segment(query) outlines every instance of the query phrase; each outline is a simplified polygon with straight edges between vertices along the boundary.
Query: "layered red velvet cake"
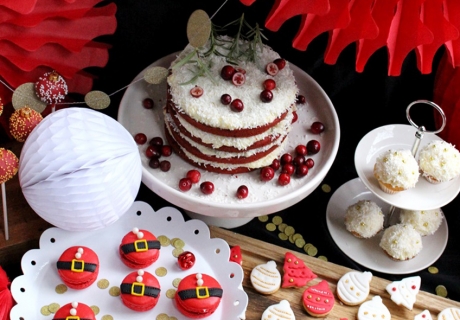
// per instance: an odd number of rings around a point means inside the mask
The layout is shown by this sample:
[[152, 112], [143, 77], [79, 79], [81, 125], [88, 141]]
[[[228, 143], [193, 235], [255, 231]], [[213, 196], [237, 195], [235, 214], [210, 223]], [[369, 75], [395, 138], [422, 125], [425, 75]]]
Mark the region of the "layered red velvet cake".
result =
[[[293, 73], [288, 63], [269, 47], [260, 43], [256, 47], [253, 42], [224, 36], [213, 40], [213, 50], [210, 43], [198, 49], [188, 45], [171, 65], [171, 72], [167, 80], [168, 87], [167, 102], [165, 108], [165, 132], [168, 142], [177, 154], [190, 163], [207, 171], [232, 174], [246, 172], [269, 165], [282, 151], [294, 118], [296, 98], [298, 91]], [[230, 63], [229, 58], [233, 53], [230, 48], [238, 42], [239, 58]], [[196, 55], [189, 60], [190, 55]]]

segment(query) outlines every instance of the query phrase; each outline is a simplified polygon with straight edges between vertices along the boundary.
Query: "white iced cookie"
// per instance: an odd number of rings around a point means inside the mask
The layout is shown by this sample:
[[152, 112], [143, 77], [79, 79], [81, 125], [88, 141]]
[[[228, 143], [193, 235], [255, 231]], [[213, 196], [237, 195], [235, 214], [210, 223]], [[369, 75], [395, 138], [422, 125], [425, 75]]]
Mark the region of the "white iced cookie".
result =
[[431, 314], [430, 314], [429, 310], [427, 310], [425, 309], [424, 311], [418, 314], [414, 317], [414, 320], [432, 320]]
[[391, 319], [391, 315], [387, 307], [384, 305], [380, 296], [375, 296], [371, 299], [361, 304], [358, 310], [357, 319], [360, 320], [371, 320], [380, 319], [389, 320]]
[[412, 310], [418, 293], [420, 288], [421, 280], [420, 276], [414, 276], [405, 278], [400, 281], [395, 281], [387, 285], [386, 290], [390, 295], [392, 301], [398, 305], [402, 305], [408, 309]]
[[423, 236], [432, 235], [438, 229], [441, 224], [443, 219], [443, 215], [441, 209], [437, 208], [432, 210], [409, 210], [401, 209], [400, 214], [400, 222], [403, 223], [410, 224]]
[[288, 301], [286, 300], [282, 300], [277, 304], [275, 304], [270, 306], [266, 309], [262, 315], [261, 320], [273, 320], [277, 319], [290, 320], [295, 320], [295, 316], [292, 310]]
[[337, 293], [338, 297], [344, 304], [352, 306], [354, 305], [358, 305], [365, 301], [369, 294], [370, 288], [370, 283], [372, 279], [372, 273], [368, 271], [363, 272], [355, 271], [350, 271], [342, 276], [339, 280], [337, 286]]
[[253, 286], [259, 293], [266, 294], [271, 294], [275, 292], [280, 288], [281, 282], [281, 275], [277, 268], [276, 261], [269, 261], [265, 264], [261, 264], [257, 266], [251, 271], [250, 278], [251, 282]]
[[460, 320], [460, 309], [458, 308], [451, 307], [443, 310], [439, 313], [437, 319], [440, 320]]

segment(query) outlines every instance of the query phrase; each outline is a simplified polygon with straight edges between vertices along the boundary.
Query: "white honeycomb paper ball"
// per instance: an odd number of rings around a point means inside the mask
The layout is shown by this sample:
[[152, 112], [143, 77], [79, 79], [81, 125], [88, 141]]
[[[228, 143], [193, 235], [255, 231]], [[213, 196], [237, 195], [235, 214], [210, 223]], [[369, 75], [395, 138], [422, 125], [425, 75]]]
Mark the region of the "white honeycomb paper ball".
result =
[[20, 156], [18, 175], [23, 194], [28, 203], [35, 212], [46, 221], [60, 228], [71, 231], [96, 230], [104, 227], [114, 222], [128, 210], [135, 200], [141, 184], [142, 167], [138, 147], [130, 133], [117, 121], [101, 112], [79, 107], [71, 107], [54, 112], [45, 117], [34, 129], [24, 143]]

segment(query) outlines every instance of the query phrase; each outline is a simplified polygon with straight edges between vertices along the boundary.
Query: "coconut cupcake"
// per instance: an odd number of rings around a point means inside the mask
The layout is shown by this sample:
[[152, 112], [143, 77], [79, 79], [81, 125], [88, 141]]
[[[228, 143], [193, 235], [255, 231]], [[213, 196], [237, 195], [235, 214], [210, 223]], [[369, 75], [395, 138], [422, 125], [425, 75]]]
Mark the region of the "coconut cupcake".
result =
[[437, 140], [431, 142], [421, 149], [418, 158], [420, 170], [423, 177], [431, 183], [436, 184], [443, 182], [449, 181], [460, 175], [460, 152], [451, 144], [442, 140]]
[[389, 257], [396, 261], [403, 261], [413, 259], [422, 249], [422, 239], [420, 233], [418, 233], [412, 225], [400, 223], [389, 227], [384, 232], [379, 245]]
[[355, 236], [359, 238], [370, 238], [374, 236], [383, 229], [384, 217], [382, 210], [375, 202], [368, 200], [361, 200], [348, 207], [345, 214], [345, 223], [346, 229], [350, 232]]
[[423, 236], [431, 235], [435, 233], [441, 224], [443, 219], [442, 211], [438, 208], [433, 210], [407, 210], [401, 209], [400, 214], [400, 222], [405, 224], [409, 224], [413, 226], [417, 232], [418, 232]]
[[375, 162], [373, 171], [374, 177], [378, 180], [380, 188], [386, 193], [393, 194], [409, 189], [414, 188], [418, 180], [420, 174], [418, 164], [410, 150], [404, 149], [397, 150], [391, 149], [385, 152], [384, 152], [377, 157]]

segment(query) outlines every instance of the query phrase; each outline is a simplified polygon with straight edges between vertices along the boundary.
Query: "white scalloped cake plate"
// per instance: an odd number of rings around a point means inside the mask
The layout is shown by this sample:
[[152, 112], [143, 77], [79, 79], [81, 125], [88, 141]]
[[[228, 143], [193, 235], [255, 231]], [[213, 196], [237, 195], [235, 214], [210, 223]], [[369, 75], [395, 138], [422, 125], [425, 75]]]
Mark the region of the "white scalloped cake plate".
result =
[[[51, 320], [53, 315], [43, 316], [40, 311], [42, 307], [57, 303], [61, 306], [73, 301], [79, 301], [90, 306], [97, 306], [100, 310], [96, 318], [100, 319], [105, 315], [111, 315], [114, 319], [147, 320], [155, 319], [160, 312], [179, 319], [186, 319], [175, 307], [173, 300], [166, 296], [167, 290], [174, 289], [173, 279], [182, 278], [192, 273], [205, 273], [217, 278], [223, 289], [223, 298], [217, 310], [206, 319], [212, 320], [229, 319], [237, 319], [245, 312], [249, 298], [242, 288], [243, 271], [240, 265], [229, 260], [230, 248], [225, 240], [218, 238], [210, 238], [209, 226], [198, 220], [184, 221], [183, 217], [177, 209], [168, 206], [155, 212], [149, 204], [142, 202], [134, 202], [130, 209], [116, 222], [101, 230], [84, 232], [71, 232], [56, 228], [51, 228], [45, 231], [40, 238], [39, 249], [29, 250], [22, 258], [21, 263], [23, 275], [14, 279], [11, 286], [12, 295], [17, 303], [10, 313], [11, 320]], [[161, 247], [159, 259], [145, 270], [155, 275], [156, 268], [163, 267], [168, 271], [165, 277], [156, 276], [162, 286], [158, 303], [153, 309], [143, 312], [136, 312], [124, 306], [119, 296], [115, 297], [109, 294], [109, 289], [114, 286], [119, 286], [126, 275], [134, 271], [121, 262], [118, 252], [118, 247], [123, 236], [134, 228], [150, 230], [155, 236], [166, 235], [169, 239], [180, 238], [185, 242], [184, 250], [193, 252], [196, 257], [196, 263], [190, 270], [182, 271], [172, 253], [172, 245]], [[98, 254], [100, 263], [99, 275], [95, 283], [86, 289], [76, 290], [70, 288], [63, 294], [56, 293], [55, 288], [62, 283], [57, 273], [56, 262], [63, 251], [69, 247], [80, 245], [90, 247]], [[105, 278], [110, 284], [107, 289], [99, 289], [96, 282]]]
[[[298, 107], [298, 120], [294, 125], [288, 137], [288, 143], [285, 147], [286, 151], [292, 152], [298, 144], [306, 144], [309, 140], [316, 139], [321, 143], [321, 152], [311, 157], [315, 160], [315, 165], [304, 178], [292, 178], [290, 184], [286, 186], [278, 186], [277, 181], [278, 173], [273, 180], [268, 182], [260, 182], [258, 170], [244, 174], [232, 175], [211, 173], [200, 170], [202, 174], [201, 181], [209, 180], [215, 184], [215, 192], [210, 195], [202, 195], [198, 185], [194, 185], [189, 192], [181, 192], [178, 187], [179, 180], [184, 177], [187, 171], [195, 168], [174, 154], [166, 160], [171, 161], [171, 170], [167, 172], [150, 168], [145, 154], [146, 144], [139, 147], [143, 167], [142, 182], [151, 190], [166, 200], [186, 210], [203, 215], [224, 218], [251, 218], [280, 211], [298, 202], [310, 194], [321, 182], [329, 170], [337, 154], [340, 137], [339, 121], [332, 103], [320, 86], [307, 74], [296, 66], [290, 64], [296, 78], [300, 93], [305, 95], [307, 103]], [[118, 120], [133, 136], [141, 131], [147, 135], [148, 140], [156, 136], [161, 136], [165, 141], [162, 107], [166, 101], [166, 84], [160, 85], [150, 85], [142, 79], [146, 70], [154, 66], [162, 66], [168, 68], [175, 57], [177, 53], [166, 56], [153, 63], [141, 72], [127, 89], [119, 106]], [[325, 124], [326, 130], [317, 136], [309, 131], [310, 125], [315, 121], [320, 121]], [[249, 192], [248, 197], [242, 201], [235, 196], [237, 188], [243, 184], [247, 185]], [[155, 102], [155, 109], [145, 109], [142, 105], [143, 98], [151, 97]]]
[[[379, 198], [364, 185], [359, 177], [347, 182], [338, 188], [329, 200], [326, 211], [326, 221], [331, 236], [338, 247], [350, 258], [361, 265], [375, 271], [390, 274], [408, 274], [422, 270], [433, 264], [443, 253], [447, 244], [448, 236], [448, 226], [445, 218], [436, 232], [432, 235], [423, 237], [422, 239], [423, 247], [420, 253], [412, 259], [405, 261], [394, 261], [386, 255], [379, 245], [383, 232], [369, 239], [359, 239], [346, 230], [344, 219], [347, 208], [351, 205], [361, 200], [368, 200], [373, 201], [382, 208], [384, 213], [389, 211], [390, 205]], [[399, 221], [396, 215], [391, 221]]]
[[[411, 150], [416, 140], [415, 136], [416, 130], [412, 125], [388, 125], [374, 129], [364, 136], [358, 144], [355, 153], [355, 165], [358, 175], [366, 186], [380, 199], [396, 207], [411, 210], [430, 210], [442, 207], [454, 199], [458, 194], [460, 190], [460, 176], [450, 181], [435, 185], [430, 183], [420, 176], [418, 181], [415, 187], [396, 194], [388, 194], [381, 190], [376, 179], [373, 175], [373, 167], [376, 159], [381, 153], [390, 149], [406, 149]], [[436, 135], [425, 133], [419, 145], [418, 150], [430, 142], [436, 140], [443, 140]], [[414, 158], [418, 159], [418, 152]]]

